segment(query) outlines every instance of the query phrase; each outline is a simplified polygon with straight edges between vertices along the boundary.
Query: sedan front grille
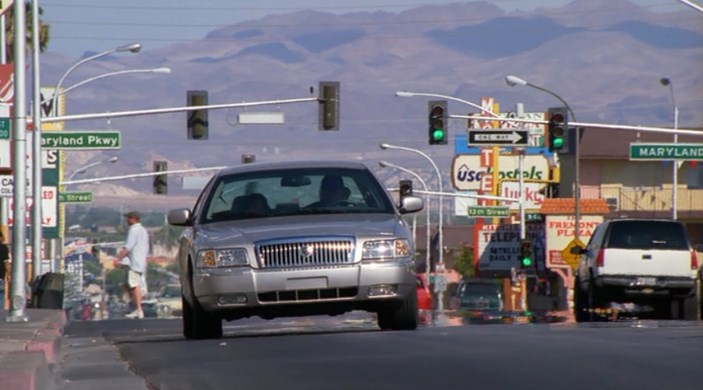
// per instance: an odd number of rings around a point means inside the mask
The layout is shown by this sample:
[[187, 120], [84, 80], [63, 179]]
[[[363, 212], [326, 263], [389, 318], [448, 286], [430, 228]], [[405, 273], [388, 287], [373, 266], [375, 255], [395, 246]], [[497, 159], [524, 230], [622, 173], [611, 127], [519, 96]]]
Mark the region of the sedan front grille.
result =
[[257, 256], [259, 260], [259, 264], [262, 269], [287, 268], [344, 265], [351, 264], [353, 260], [354, 240], [350, 238], [336, 238], [332, 239], [324, 239], [297, 241], [273, 242], [261, 243], [257, 245]]

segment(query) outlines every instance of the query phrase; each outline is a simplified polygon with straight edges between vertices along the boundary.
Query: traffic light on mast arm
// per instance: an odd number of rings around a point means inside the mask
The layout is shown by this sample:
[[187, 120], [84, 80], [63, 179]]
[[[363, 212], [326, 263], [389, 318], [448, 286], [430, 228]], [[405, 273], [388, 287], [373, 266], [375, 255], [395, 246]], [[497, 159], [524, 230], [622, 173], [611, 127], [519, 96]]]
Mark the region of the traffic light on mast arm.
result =
[[555, 152], [564, 153], [569, 151], [568, 111], [566, 107], [553, 107], [548, 109], [549, 120], [548, 123], [549, 145], [549, 152]]
[[[167, 174], [163, 174], [155, 175], [153, 181], [153, 186], [154, 194], [167, 194], [168, 182]], [[164, 172], [168, 170], [166, 161], [154, 161], [153, 165], [155, 173]]]
[[447, 101], [428, 101], [428, 123], [429, 127], [428, 138], [429, 145], [443, 145], [448, 143], [447, 136], [447, 120], [448, 116], [447, 111]]
[[319, 105], [318, 124], [318, 130], [339, 130], [340, 112], [340, 83], [332, 81], [323, 81], [319, 83], [319, 92], [318, 101]]
[[[187, 138], [190, 140], [208, 140], [208, 109], [198, 109], [185, 112], [187, 115]], [[201, 90], [191, 90], [187, 92], [187, 104], [189, 107], [196, 106], [208, 106], [208, 92]]]
[[519, 259], [521, 268], [527, 268], [532, 266], [534, 262], [533, 263], [532, 242], [528, 239], [524, 239], [520, 241], [520, 255]]

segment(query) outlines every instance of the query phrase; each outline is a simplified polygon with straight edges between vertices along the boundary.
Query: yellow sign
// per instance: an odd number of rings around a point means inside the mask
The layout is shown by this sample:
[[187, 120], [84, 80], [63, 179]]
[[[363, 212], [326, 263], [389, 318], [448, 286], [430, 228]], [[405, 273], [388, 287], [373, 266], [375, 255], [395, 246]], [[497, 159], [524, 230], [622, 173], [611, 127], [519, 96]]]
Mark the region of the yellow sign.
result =
[[572, 249], [577, 247], [584, 248], [587, 246], [580, 240], [575, 237], [566, 247], [561, 253], [564, 261], [575, 270], [578, 266], [579, 261], [580, 257], [580, 254], [576, 254], [572, 253]]

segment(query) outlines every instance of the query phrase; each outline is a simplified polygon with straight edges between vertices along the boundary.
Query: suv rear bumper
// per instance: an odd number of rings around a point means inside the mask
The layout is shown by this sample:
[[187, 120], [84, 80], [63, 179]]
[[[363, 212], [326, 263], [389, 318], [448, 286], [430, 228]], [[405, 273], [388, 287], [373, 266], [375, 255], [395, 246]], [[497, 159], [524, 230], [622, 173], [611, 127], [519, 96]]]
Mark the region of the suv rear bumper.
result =
[[595, 279], [596, 286], [607, 289], [617, 289], [624, 292], [627, 295], [677, 295], [686, 296], [692, 293], [696, 285], [696, 279], [683, 277], [665, 277], [617, 275], [615, 276], [601, 276]]

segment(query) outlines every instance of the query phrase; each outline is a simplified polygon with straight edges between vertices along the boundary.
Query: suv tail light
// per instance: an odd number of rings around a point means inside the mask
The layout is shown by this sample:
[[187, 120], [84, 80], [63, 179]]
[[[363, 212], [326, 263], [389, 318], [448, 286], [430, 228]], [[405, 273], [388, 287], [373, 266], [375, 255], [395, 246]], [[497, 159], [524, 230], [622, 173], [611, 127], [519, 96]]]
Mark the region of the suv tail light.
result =
[[604, 257], [605, 251], [604, 249], [600, 249], [597, 256], [596, 260], [596, 264], [599, 268], [604, 266]]
[[697, 255], [695, 250], [691, 250], [691, 254], [690, 263], [691, 270], [697, 270], [698, 268], [698, 262]]

